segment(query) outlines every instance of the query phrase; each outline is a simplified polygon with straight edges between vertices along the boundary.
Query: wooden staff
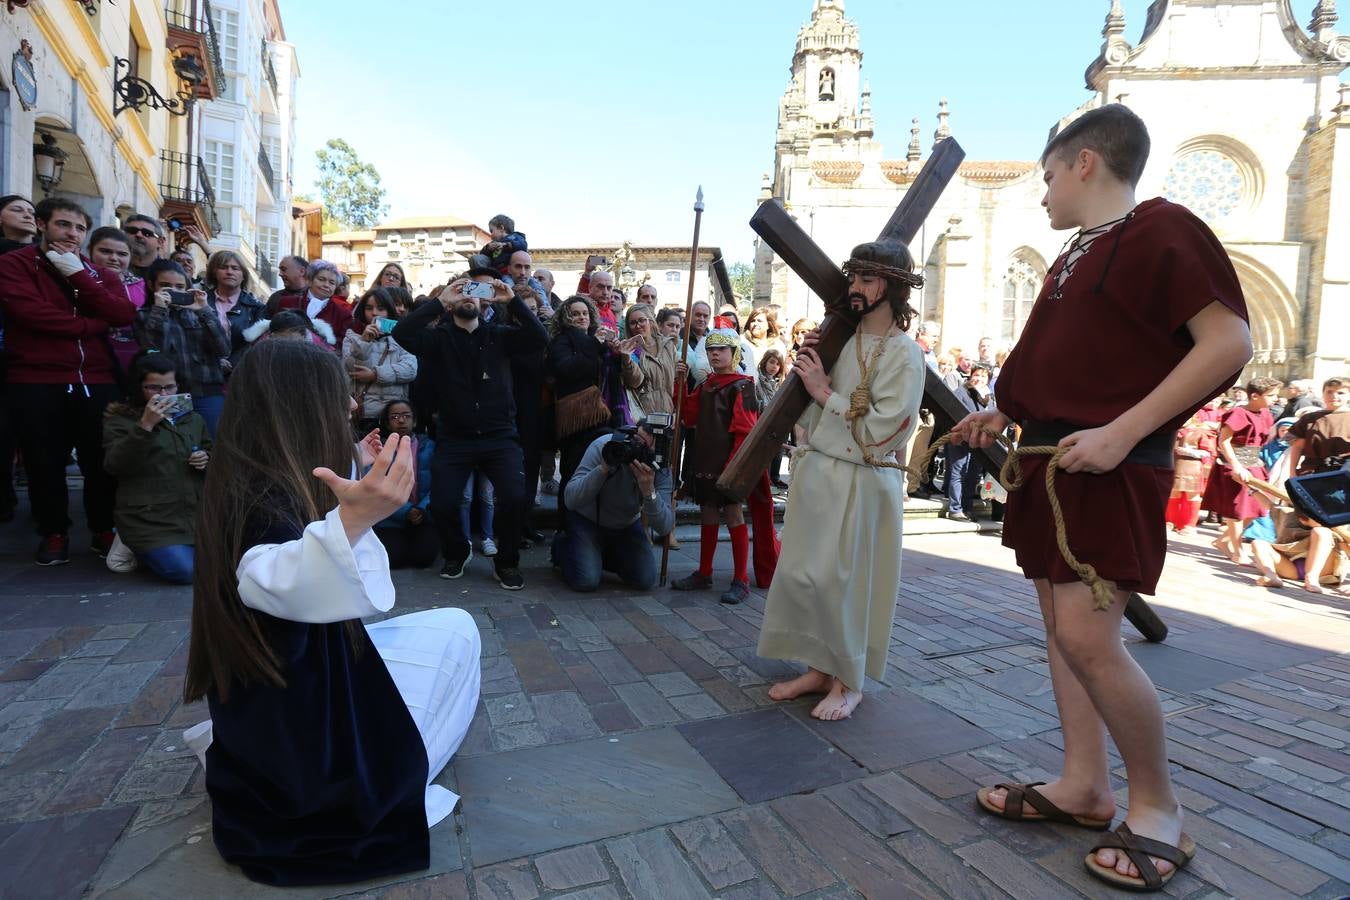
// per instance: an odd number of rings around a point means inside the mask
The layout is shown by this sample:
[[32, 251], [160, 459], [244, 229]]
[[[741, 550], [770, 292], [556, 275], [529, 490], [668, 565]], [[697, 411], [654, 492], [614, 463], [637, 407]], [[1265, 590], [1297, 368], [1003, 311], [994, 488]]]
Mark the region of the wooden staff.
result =
[[[683, 347], [680, 361], [687, 367], [694, 298], [694, 285], [698, 259], [701, 219], [704, 209], [701, 185], [697, 192], [694, 206], [695, 216], [683, 334]], [[688, 377], [678, 380], [676, 387], [671, 453], [672, 484], [678, 483], [681, 461], [682, 410]], [[666, 585], [670, 548], [668, 539], [663, 547], [659, 579], [660, 586]], [[674, 494], [672, 494], [672, 534], [674, 527]]]

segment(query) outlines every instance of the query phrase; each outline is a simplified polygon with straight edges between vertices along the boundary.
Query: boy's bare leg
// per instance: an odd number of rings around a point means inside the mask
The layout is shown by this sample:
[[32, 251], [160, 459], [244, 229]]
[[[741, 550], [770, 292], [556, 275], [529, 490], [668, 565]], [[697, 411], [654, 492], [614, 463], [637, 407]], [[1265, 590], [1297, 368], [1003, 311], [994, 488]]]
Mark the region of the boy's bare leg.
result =
[[739, 503], [725, 505], [721, 511], [725, 517], [725, 521], [728, 527], [736, 527], [745, 524], [743, 508]]
[[[1037, 789], [1065, 813], [1094, 819], [1111, 819], [1115, 812], [1115, 805], [1108, 774], [1105, 727], [1084, 687], [1067, 663], [1057, 644], [1054, 591], [1065, 586], [1052, 587], [1048, 580], [1037, 579], [1035, 583], [1047, 632], [1047, 651], [1053, 687], [1064, 739], [1064, 762], [1061, 777]], [[1002, 809], [1006, 798], [1006, 791], [996, 789], [987, 796], [992, 805]]]
[[1285, 585], [1278, 571], [1279, 555], [1270, 543], [1265, 541], [1256, 540], [1251, 543], [1254, 561], [1260, 573], [1256, 583], [1261, 586], [1280, 588]]
[[706, 525], [718, 525], [721, 521], [721, 509], [714, 504], [704, 504], [700, 506], [701, 514], [701, 524]]
[[848, 718], [862, 700], [862, 691], [848, 688], [838, 677], [831, 679], [830, 693], [813, 708], [811, 715], [815, 718], [826, 721], [836, 721]]
[[768, 697], [775, 701], [791, 700], [806, 694], [821, 693], [829, 691], [834, 681], [832, 677], [813, 668], [809, 668], [806, 673], [793, 679], [775, 684], [767, 692]]
[[[1182, 829], [1182, 811], [1174, 793], [1168, 769], [1162, 709], [1153, 683], [1123, 647], [1119, 628], [1127, 596], [1119, 590], [1109, 611], [1094, 610], [1090, 587], [1080, 582], [1054, 585], [1054, 629], [1056, 646], [1110, 733], [1124, 761], [1129, 782], [1129, 810], [1125, 821], [1135, 834], [1176, 846]], [[1113, 867], [1121, 874], [1139, 877], [1138, 871], [1125, 854], [1101, 849], [1096, 856], [1099, 865]], [[1174, 869], [1170, 862], [1153, 859], [1161, 876]]]
[[1309, 592], [1318, 594], [1325, 593], [1319, 581], [1327, 568], [1334, 545], [1334, 537], [1329, 529], [1319, 526], [1312, 529], [1309, 539], [1309, 548], [1305, 563], [1304, 589]]

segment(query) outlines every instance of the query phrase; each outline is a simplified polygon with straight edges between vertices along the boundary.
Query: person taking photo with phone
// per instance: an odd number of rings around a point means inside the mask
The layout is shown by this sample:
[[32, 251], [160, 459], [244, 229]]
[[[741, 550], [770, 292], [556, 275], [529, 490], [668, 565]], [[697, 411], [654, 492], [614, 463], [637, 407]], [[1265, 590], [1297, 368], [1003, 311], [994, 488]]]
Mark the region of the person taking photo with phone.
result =
[[[523, 456], [515, 421], [516, 411], [511, 365], [514, 358], [538, 353], [547, 345], [548, 333], [524, 303], [492, 268], [470, 268], [467, 278], [455, 279], [439, 296], [437, 304], [425, 304], [397, 323], [391, 335], [402, 347], [414, 354], [425, 371], [439, 417], [436, 452], [433, 460], [431, 511], [441, 533], [444, 562], [442, 578], [461, 578], [472, 553], [460, 513], [466, 481], [474, 471], [482, 472], [492, 483], [496, 492], [495, 530], [500, 545], [494, 560], [497, 580], [506, 590], [519, 590], [525, 585], [519, 569], [519, 548], [525, 523], [523, 513], [524, 483]], [[486, 324], [481, 319], [480, 300], [506, 301], [509, 314]]]
[[176, 364], [169, 354], [143, 350], [131, 363], [128, 376], [130, 387], [127, 401], [108, 405], [103, 422], [104, 468], [118, 480], [114, 519], [118, 535], [107, 557], [108, 569], [125, 574], [140, 565], [172, 584], [192, 584], [194, 568], [195, 521], [212, 444], [205, 419], [193, 410], [176, 375]]
[[344, 366], [352, 381], [352, 394], [358, 405], [356, 434], [365, 435], [378, 425], [383, 411], [392, 401], [406, 401], [418, 370], [418, 359], [390, 337], [400, 317], [395, 301], [389, 289], [378, 287], [366, 292], [353, 311], [353, 324], [343, 341], [342, 352]]
[[230, 356], [231, 342], [215, 311], [209, 307], [207, 293], [202, 290], [188, 290], [188, 276], [178, 264], [169, 260], [158, 260], [147, 269], [150, 300], [136, 313], [135, 330], [140, 347], [162, 353], [174, 363], [182, 393], [190, 394], [194, 410], [202, 416], [210, 434], [214, 436], [224, 403], [224, 388], [226, 377], [221, 361]]

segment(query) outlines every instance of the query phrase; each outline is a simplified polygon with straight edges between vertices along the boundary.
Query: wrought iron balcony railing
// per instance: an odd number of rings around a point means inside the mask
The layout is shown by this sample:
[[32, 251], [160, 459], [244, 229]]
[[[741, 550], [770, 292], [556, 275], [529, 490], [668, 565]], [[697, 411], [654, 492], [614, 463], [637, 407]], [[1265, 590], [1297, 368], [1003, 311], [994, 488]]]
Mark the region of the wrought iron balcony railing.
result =
[[260, 145], [258, 153], [258, 161], [259, 167], [271, 193], [275, 196], [277, 192], [277, 186], [273, 167], [264, 146]]
[[216, 197], [204, 164], [199, 156], [172, 151], [160, 151], [161, 169], [160, 191], [167, 207], [191, 207], [200, 219], [199, 223], [210, 233], [218, 233], [220, 226], [216, 211]]

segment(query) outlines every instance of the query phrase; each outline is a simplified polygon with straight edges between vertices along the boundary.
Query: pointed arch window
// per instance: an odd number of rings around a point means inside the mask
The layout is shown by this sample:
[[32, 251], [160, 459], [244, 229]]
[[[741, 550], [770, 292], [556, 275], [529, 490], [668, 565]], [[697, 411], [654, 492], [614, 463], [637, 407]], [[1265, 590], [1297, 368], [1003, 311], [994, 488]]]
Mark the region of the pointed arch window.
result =
[[1028, 255], [1020, 253], [1012, 259], [1004, 276], [1002, 300], [1002, 320], [1001, 337], [1004, 344], [1010, 346], [1016, 341], [1025, 325], [1045, 277], [1044, 266]]
[[824, 101], [835, 100], [835, 73], [833, 69], [829, 67], [825, 67], [820, 71], [819, 82], [818, 99]]

